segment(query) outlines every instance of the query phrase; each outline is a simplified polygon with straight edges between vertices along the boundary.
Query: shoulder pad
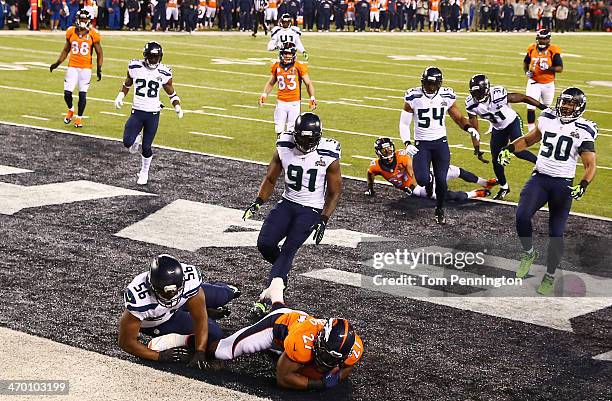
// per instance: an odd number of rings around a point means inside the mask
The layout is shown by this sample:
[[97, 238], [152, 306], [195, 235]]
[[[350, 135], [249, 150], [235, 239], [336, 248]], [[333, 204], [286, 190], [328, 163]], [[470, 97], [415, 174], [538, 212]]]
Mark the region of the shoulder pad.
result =
[[527, 49], [528, 54], [529, 53], [536, 47], [536, 43], [532, 43], [532, 45], [531, 43]]
[[503, 101], [507, 96], [507, 90], [502, 86], [496, 86], [491, 88], [490, 93], [491, 93], [492, 101], [497, 103], [498, 102]]
[[465, 100], [465, 104], [467, 109], [473, 108], [474, 107], [478, 104], [474, 99], [472, 95], [468, 95]]
[[439, 95], [444, 98], [456, 99], [456, 97], [457, 97], [455, 92], [452, 88], [446, 87], [442, 87], [439, 92]]
[[301, 35], [301, 31], [299, 27], [296, 26], [292, 26], [290, 29], [297, 33]]
[[562, 53], [561, 52], [561, 48], [558, 45], [554, 44], [550, 44], [548, 49], [553, 53], [558, 54]]
[[185, 279], [183, 298], [189, 298], [197, 294], [201, 285], [202, 281], [200, 272], [198, 268], [192, 265], [188, 265], [182, 264], [183, 271]]
[[295, 146], [294, 139], [292, 133], [288, 132], [285, 132], [280, 135], [278, 139], [277, 138], [276, 146], [282, 148], [294, 148]]
[[146, 286], [146, 280], [147, 272], [143, 272], [134, 278], [126, 288], [124, 292], [124, 304], [129, 311], [142, 313], [155, 308], [158, 304], [151, 296], [150, 292]]
[[423, 96], [421, 89], [422, 88], [409, 88], [405, 93], [404, 100], [405, 102], [410, 101], [416, 98], [419, 98]]
[[596, 139], [598, 132], [598, 128], [596, 123], [592, 121], [581, 118], [580, 118], [575, 122], [575, 126], [580, 130], [584, 132], [591, 138], [594, 140]]
[[320, 143], [319, 141], [318, 149], [322, 149], [329, 150], [333, 152], [339, 152], [341, 151], [341, 147], [340, 143], [336, 140], [332, 138], [321, 138]]
[[544, 110], [543, 110], [539, 117], [537, 118], [542, 118], [553, 119], [553, 120], [557, 118], [555, 110], [551, 109], [552, 108], [548, 108]]
[[167, 75], [171, 76], [172, 74], [172, 70], [169, 66], [162, 64], [161, 63], [158, 67], [158, 71], [164, 75]]

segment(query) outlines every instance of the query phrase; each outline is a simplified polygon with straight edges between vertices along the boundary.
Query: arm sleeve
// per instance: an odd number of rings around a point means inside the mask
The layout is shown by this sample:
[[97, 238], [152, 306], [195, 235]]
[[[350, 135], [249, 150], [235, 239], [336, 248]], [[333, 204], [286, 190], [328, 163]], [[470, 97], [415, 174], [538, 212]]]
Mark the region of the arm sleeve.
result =
[[410, 127], [413, 117], [412, 113], [402, 110], [401, 112], [399, 126], [400, 135], [403, 142], [404, 143], [411, 140]]
[[552, 61], [552, 66], [558, 66], [562, 67], [563, 66], [563, 62], [560, 54], [558, 53], [557, 53], [553, 56]]
[[583, 141], [579, 147], [578, 148], [578, 153], [581, 154], [584, 152], [595, 152], [595, 150], [594, 141]]
[[529, 55], [529, 53], [527, 53], [524, 58], [523, 63], [529, 65], [531, 63], [531, 59]]

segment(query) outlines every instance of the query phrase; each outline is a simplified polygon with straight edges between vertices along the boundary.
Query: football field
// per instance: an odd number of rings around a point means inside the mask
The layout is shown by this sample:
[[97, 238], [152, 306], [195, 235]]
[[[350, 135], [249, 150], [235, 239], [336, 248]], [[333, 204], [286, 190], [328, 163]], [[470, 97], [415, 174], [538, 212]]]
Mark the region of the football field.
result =
[[[363, 178], [373, 152], [372, 144], [375, 138], [382, 135], [397, 138], [396, 145], [400, 146], [398, 124], [403, 92], [409, 87], [418, 86], [421, 72], [427, 65], [436, 65], [444, 71], [445, 85], [457, 90], [459, 107], [463, 110], [468, 80], [475, 73], [485, 73], [494, 85], [504, 85], [510, 91], [524, 93], [526, 80], [522, 71], [522, 60], [526, 48], [533, 40], [533, 34], [496, 35], [492, 34], [409, 35], [405, 34], [324, 34], [304, 33], [303, 42], [310, 54], [309, 71], [314, 82], [326, 136], [338, 139], [342, 145], [343, 175]], [[270, 61], [276, 58], [276, 53], [265, 51], [267, 36], [253, 38], [247, 34], [198, 34], [194, 35], [164, 34], [110, 34], [102, 32], [104, 54], [103, 81], [91, 83], [83, 133], [120, 138], [130, 105], [126, 104], [122, 110], [115, 110], [112, 102], [120, 88], [130, 59], [141, 57], [144, 42], [157, 39], [164, 47], [164, 62], [173, 68], [174, 85], [188, 114], [179, 121], [171, 110], [164, 110], [155, 144], [263, 162], [270, 160], [274, 139], [273, 112], [275, 97], [271, 96], [264, 107], [257, 108], [257, 99], [269, 75]], [[49, 74], [48, 65], [57, 59], [64, 42], [62, 33], [37, 35], [21, 34], [0, 37], [0, 89], [5, 103], [0, 110], [0, 120], [53, 128], [66, 128], [61, 118], [66, 109], [63, 100], [63, 68]], [[573, 84], [586, 92], [588, 100], [586, 118], [594, 120], [600, 129], [596, 145], [599, 170], [585, 197], [573, 205], [573, 211], [612, 218], [612, 207], [608, 201], [611, 194], [612, 158], [609, 151], [612, 138], [612, 70], [601, 64], [602, 54], [612, 53], [612, 41], [607, 35], [553, 35], [553, 42], [561, 46], [564, 57], [564, 72], [557, 77], [557, 91]], [[469, 137], [448, 119], [449, 135], [453, 163], [484, 177], [493, 177], [491, 165], [482, 164], [473, 155]], [[520, 189], [533, 167], [528, 163], [514, 158], [507, 174], [512, 190], [508, 200], [517, 202]], [[526, 113], [524, 105], [515, 105], [525, 121]], [[482, 149], [488, 149], [489, 135], [484, 135]], [[451, 187], [471, 189], [467, 184], [454, 183]], [[489, 124], [481, 121], [481, 133]], [[583, 173], [580, 165], [577, 176]]]

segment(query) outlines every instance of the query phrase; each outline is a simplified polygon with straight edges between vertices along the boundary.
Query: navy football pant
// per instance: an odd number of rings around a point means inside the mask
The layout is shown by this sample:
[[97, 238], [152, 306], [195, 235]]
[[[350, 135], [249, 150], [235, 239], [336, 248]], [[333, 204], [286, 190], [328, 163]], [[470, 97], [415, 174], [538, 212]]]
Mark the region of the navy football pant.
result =
[[[291, 268], [293, 260], [298, 250], [311, 233], [309, 228], [320, 221], [320, 210], [304, 206], [282, 198], [268, 214], [260, 232], [257, 243], [257, 247], [264, 258], [273, 265], [269, 277], [268, 286], [274, 277], [281, 277], [286, 285], [288, 274]], [[283, 245], [279, 249], [279, 243], [285, 238]]]
[[[505, 175], [504, 167], [498, 163], [498, 156], [504, 146], [508, 145], [509, 143], [522, 136], [521, 121], [518, 115], [512, 123], [502, 130], [493, 129], [491, 134], [490, 147], [493, 163], [493, 169], [498, 181], [499, 185], [506, 185], [507, 181]], [[519, 158], [535, 164], [537, 159], [537, 156], [526, 150], [514, 154]]]
[[563, 252], [563, 237], [572, 202], [569, 188], [572, 184], [572, 180], [563, 178], [556, 178], [535, 172], [526, 183], [521, 193], [516, 215], [516, 229], [525, 252], [533, 248], [532, 235], [532, 218], [537, 211], [547, 203], [549, 210], [549, 242], [547, 254], [547, 272], [553, 275], [560, 262]]
[[447, 190], [447, 174], [450, 164], [450, 151], [446, 137], [433, 141], [416, 141], [415, 145], [419, 150], [413, 159], [413, 166], [414, 172], [418, 185], [426, 187], [430, 180], [430, 164], [432, 164], [436, 188], [435, 187], [436, 199], [436, 208], [443, 208]]
[[138, 135], [143, 131], [142, 148], [142, 156], [148, 158], [152, 156], [152, 144], [158, 128], [160, 112], [148, 112], [132, 109], [131, 114], [126, 123], [124, 129], [123, 140], [124, 146], [128, 148], [133, 145]]
[[[142, 328], [139, 332], [152, 336], [159, 336], [172, 333], [187, 335], [193, 333], [193, 320], [185, 305], [175, 312], [169, 320], [158, 326], [149, 328]], [[234, 291], [225, 284], [221, 283], [202, 283], [201, 286], [205, 295], [207, 308], [217, 308], [225, 305], [234, 298]], [[222, 331], [216, 322], [209, 318], [208, 321], [209, 342], [221, 339], [224, 335]]]

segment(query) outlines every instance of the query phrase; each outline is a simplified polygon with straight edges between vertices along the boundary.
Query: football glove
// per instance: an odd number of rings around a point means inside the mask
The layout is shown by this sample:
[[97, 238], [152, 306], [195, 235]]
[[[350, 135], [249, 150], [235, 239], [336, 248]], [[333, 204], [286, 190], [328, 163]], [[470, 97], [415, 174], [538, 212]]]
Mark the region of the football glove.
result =
[[315, 110], [317, 107], [317, 102], [314, 96], [310, 98], [309, 103], [309, 107], [311, 111]]
[[526, 71], [525, 74], [526, 75], [528, 79], [532, 79], [533, 75], [533, 72], [529, 70], [530, 71]]
[[179, 119], [183, 118], [184, 113], [180, 104], [176, 104], [174, 107], [175, 111], [176, 112]]
[[479, 150], [475, 150], [474, 153], [474, 155], [476, 155], [478, 159], [479, 160], [483, 163], [488, 164], [489, 162], [488, 160], [484, 158], [484, 152]]
[[372, 188], [368, 188], [365, 192], [364, 194], [367, 196], [374, 197], [375, 195], [375, 193], [373, 189]]
[[258, 198], [246, 209], [243, 215], [242, 219], [245, 221], [252, 218], [260, 208], [264, 201], [259, 198]]
[[328, 219], [326, 216], [322, 215], [321, 214], [319, 223], [314, 224], [310, 228], [310, 232], [314, 232], [313, 239], [314, 240], [316, 245], [320, 244], [323, 238], [327, 223]]
[[162, 362], [185, 363], [189, 362], [191, 358], [190, 352], [185, 348], [180, 347], [178, 348], [173, 348], [159, 352], [158, 361]]
[[334, 387], [339, 383], [340, 375], [339, 376], [340, 370], [337, 368], [335, 368], [329, 372], [321, 379], [326, 389], [328, 389]]
[[406, 148], [406, 152], [410, 157], [414, 157], [418, 152], [419, 151], [417, 147], [411, 144], [408, 144]]
[[114, 102], [115, 107], [116, 109], [120, 109], [123, 105], [123, 100], [125, 96], [124, 92], [122, 91], [120, 91], [117, 96]]
[[261, 107], [265, 103], [267, 98], [267, 94], [263, 93], [264, 94], [261, 94], [259, 98], [258, 105]]
[[467, 129], [467, 131], [476, 141], [480, 141], [480, 136], [479, 132], [475, 128], [471, 127]]
[[60, 65], [60, 62], [58, 61], [50, 65], [49, 70], [50, 68], [50, 72], [51, 72], [55, 69]]
[[305, 61], [309, 61], [309, 54], [305, 51], [304, 50], [303, 55]]
[[579, 185], [571, 186], [567, 186], [570, 190], [570, 195], [573, 199], [578, 200], [580, 200], [586, 191], [586, 189], [589, 183], [585, 180], [582, 180]]
[[498, 163], [502, 166], [506, 167], [505, 166], [509, 165], [512, 156], [512, 152], [508, 149], [507, 148], [503, 148], [501, 152], [499, 153], [498, 158]]
[[187, 365], [188, 367], [193, 368], [202, 369], [206, 369], [210, 367], [209, 363], [206, 359], [206, 352], [204, 351], [196, 351], [195, 353]]
[[100, 81], [102, 78], [102, 68], [101, 66], [97, 66], [97, 70], [96, 73], [97, 77], [97, 81]]

